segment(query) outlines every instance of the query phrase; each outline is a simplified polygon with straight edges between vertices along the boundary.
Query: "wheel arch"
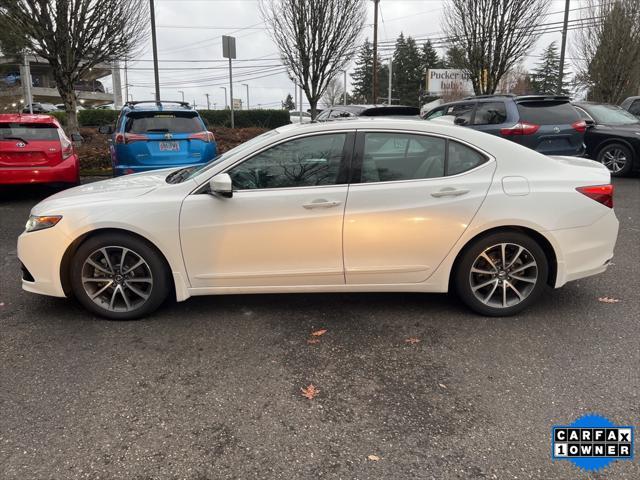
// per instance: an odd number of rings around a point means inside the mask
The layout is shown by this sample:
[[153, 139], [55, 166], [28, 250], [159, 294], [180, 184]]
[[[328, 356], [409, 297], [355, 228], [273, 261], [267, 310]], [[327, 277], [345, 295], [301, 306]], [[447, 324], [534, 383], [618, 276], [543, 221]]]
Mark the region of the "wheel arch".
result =
[[71, 262], [75, 253], [81, 244], [90, 238], [100, 235], [110, 233], [117, 233], [131, 235], [144, 242], [155, 251], [159, 254], [163, 261], [170, 281], [171, 292], [175, 298], [176, 292], [176, 287], [174, 278], [172, 272], [171, 265], [166, 256], [152, 241], [137, 233], [127, 229], [110, 227], [108, 228], [100, 228], [86, 232], [79, 236], [68, 246], [63, 255], [60, 265], [60, 278], [62, 287], [65, 294], [68, 298], [72, 294], [70, 274], [71, 274]]
[[604, 148], [608, 146], [616, 143], [620, 143], [626, 147], [631, 151], [634, 156], [632, 160], [632, 164], [635, 165], [640, 161], [640, 149], [635, 147], [631, 142], [622, 137], [612, 137], [604, 140], [597, 145], [594, 160], [597, 160], [597, 157]]
[[558, 262], [557, 255], [553, 246], [549, 240], [543, 235], [537, 231], [529, 227], [513, 225], [507, 225], [490, 228], [479, 233], [467, 240], [463, 247], [457, 253], [449, 273], [449, 291], [451, 291], [456, 272], [460, 262], [465, 252], [477, 241], [483, 237], [497, 233], [508, 232], [517, 232], [526, 234], [536, 241], [542, 249], [548, 261], [548, 277], [546, 282], [550, 287], [555, 287], [558, 271]]

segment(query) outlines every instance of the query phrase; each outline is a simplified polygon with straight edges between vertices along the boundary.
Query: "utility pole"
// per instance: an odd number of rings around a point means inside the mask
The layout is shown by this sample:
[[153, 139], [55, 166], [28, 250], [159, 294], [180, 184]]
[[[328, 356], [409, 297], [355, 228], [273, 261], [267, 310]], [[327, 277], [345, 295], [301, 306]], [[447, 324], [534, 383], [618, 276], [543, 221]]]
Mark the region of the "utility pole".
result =
[[343, 70], [344, 77], [343, 82], [344, 93], [343, 94], [343, 105], [347, 105], [347, 69]]
[[185, 92], [181, 90], [178, 90], [178, 93], [180, 93], [182, 97], [182, 102], [185, 102], [185, 95], [184, 97]]
[[225, 109], [228, 108], [227, 95], [227, 88], [225, 87], [219, 87], [225, 91]]
[[206, 93], [205, 96], [207, 100], [207, 110], [210, 110], [210, 104], [209, 93]]
[[150, 0], [151, 31], [152, 37], [152, 43], [153, 61], [154, 69], [155, 91], [155, 100], [158, 104], [160, 101], [160, 96], [159, 73], [158, 67], [157, 48], [156, 30], [155, 21], [155, 17], [154, 0]]
[[33, 101], [31, 92], [31, 88], [32, 82], [31, 78], [29, 60], [26, 51], [23, 58], [24, 62], [24, 75], [22, 76], [26, 100], [29, 108], [29, 113], [33, 115]]
[[234, 128], [234, 102], [233, 91], [232, 68], [232, 59], [236, 58], [236, 48], [235, 37], [227, 36], [222, 36], [223, 56], [224, 58], [228, 58], [229, 68], [229, 78], [230, 112], [230, 117], [231, 128]]
[[302, 124], [302, 96], [303, 90], [302, 86], [299, 86], [299, 109], [298, 107], [299, 115], [299, 123]]
[[193, 99], [193, 108], [196, 109], [197, 105], [196, 106], [196, 101], [197, 100]]
[[129, 100], [128, 81], [128, 73], [127, 58], [125, 55], [124, 62], [124, 83], [125, 81], [124, 90], [125, 90], [124, 95], [125, 99], [125, 103]]
[[246, 87], [246, 96], [247, 100], [246, 105], [246, 110], [249, 110], [249, 85], [247, 84], [240, 84]]
[[569, 15], [570, 4], [570, 0], [566, 0], [565, 6], [564, 19], [562, 34], [561, 48], [559, 66], [559, 74], [557, 90], [557, 94], [560, 95], [562, 94], [563, 81], [564, 71], [564, 66], [566, 46], [567, 34]]
[[378, 21], [378, 4], [380, 0], [374, 0], [374, 20], [373, 43], [373, 63], [372, 86], [372, 94], [373, 96], [372, 103], [375, 104], [377, 103], [377, 94], [378, 90], [377, 79], [378, 62], [377, 53], [377, 43]]
[[392, 105], [392, 65], [393, 63], [392, 56], [389, 57], [388, 70], [388, 105]]

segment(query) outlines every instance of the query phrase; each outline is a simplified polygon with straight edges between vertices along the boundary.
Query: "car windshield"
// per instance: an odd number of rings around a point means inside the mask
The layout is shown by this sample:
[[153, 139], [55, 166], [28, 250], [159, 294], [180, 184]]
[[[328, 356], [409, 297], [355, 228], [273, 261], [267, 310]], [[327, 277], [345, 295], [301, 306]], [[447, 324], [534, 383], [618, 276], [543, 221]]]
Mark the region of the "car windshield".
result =
[[640, 122], [635, 116], [622, 109], [619, 107], [611, 105], [590, 105], [583, 107], [594, 119], [597, 123], [604, 124], [614, 124], [618, 125], [635, 124], [639, 124]]
[[37, 140], [52, 141], [59, 140], [58, 127], [52, 124], [40, 123], [0, 123], [0, 140], [21, 140], [27, 142]]
[[166, 177], [167, 183], [180, 183], [196, 176], [206, 171], [230, 157], [249, 148], [263, 140], [278, 133], [277, 130], [270, 130], [247, 141], [231, 149], [224, 153], [217, 156], [205, 164], [187, 167], [173, 172]]
[[150, 133], [193, 133], [202, 131], [204, 128], [200, 121], [196, 112], [133, 112], [128, 115], [125, 126], [125, 132], [141, 134]]

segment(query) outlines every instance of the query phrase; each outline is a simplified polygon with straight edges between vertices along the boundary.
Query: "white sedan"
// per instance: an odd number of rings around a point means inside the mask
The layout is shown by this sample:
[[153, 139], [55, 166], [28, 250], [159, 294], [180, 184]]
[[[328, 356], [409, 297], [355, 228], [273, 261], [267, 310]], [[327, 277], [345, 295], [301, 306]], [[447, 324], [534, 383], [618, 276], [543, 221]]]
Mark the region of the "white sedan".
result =
[[201, 166], [140, 173], [65, 190], [36, 205], [17, 246], [23, 268], [23, 289], [36, 293], [61, 297], [73, 295], [90, 311], [111, 319], [135, 319], [149, 314], [171, 296], [181, 302], [195, 295], [290, 292], [446, 292], [453, 288], [464, 303], [479, 314], [497, 316], [519, 313], [552, 287], [604, 271], [612, 258], [618, 231], [608, 169], [595, 162], [578, 158], [548, 157], [514, 143], [469, 129], [423, 121], [372, 119], [281, 127], [253, 139]]

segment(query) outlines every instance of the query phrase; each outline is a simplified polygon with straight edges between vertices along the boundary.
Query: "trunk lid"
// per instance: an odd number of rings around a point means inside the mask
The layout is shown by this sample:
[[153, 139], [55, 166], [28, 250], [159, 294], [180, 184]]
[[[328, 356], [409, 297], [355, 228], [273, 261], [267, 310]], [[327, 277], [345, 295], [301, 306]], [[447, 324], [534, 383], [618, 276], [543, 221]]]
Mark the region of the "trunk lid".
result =
[[2, 122], [0, 126], [0, 167], [51, 167], [60, 163], [63, 159], [63, 141], [67, 142], [67, 147], [71, 148], [70, 143], [55, 123], [6, 123]]

